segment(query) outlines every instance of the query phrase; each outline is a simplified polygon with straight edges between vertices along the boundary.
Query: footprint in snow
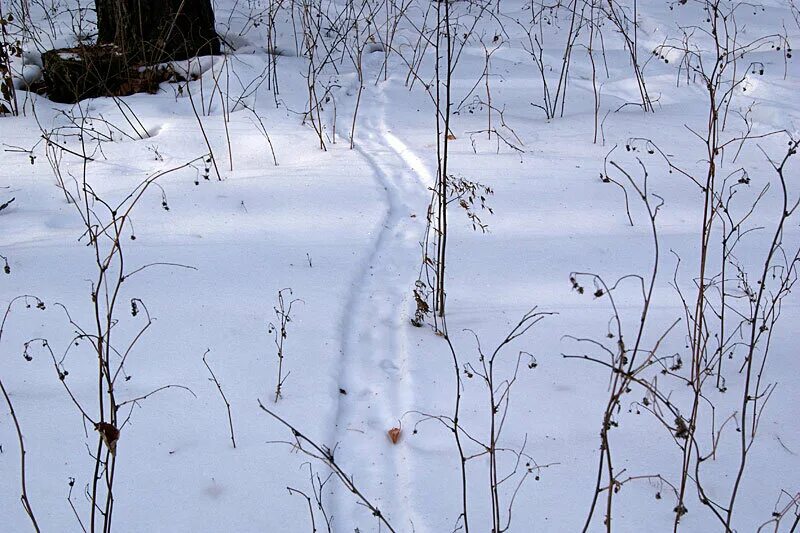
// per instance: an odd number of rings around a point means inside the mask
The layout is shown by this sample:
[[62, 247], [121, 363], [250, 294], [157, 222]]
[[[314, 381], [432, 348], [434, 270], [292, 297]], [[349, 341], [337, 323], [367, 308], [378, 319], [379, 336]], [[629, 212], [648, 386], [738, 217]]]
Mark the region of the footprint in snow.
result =
[[399, 368], [395, 363], [389, 359], [384, 359], [380, 364], [381, 369], [385, 371], [387, 374], [394, 375], [398, 374]]
[[224, 493], [224, 488], [216, 482], [214, 478], [211, 479], [211, 484], [203, 488], [203, 493], [213, 499], [217, 499]]

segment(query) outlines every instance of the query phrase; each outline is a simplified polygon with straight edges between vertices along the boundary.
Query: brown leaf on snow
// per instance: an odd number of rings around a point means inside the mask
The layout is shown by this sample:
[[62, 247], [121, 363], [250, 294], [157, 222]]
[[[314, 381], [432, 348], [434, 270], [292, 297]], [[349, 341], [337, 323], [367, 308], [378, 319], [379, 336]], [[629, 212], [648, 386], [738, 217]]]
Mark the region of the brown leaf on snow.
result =
[[397, 427], [395, 427], [390, 429], [387, 433], [389, 437], [393, 444], [397, 444], [399, 440], [401, 433], [401, 429]]

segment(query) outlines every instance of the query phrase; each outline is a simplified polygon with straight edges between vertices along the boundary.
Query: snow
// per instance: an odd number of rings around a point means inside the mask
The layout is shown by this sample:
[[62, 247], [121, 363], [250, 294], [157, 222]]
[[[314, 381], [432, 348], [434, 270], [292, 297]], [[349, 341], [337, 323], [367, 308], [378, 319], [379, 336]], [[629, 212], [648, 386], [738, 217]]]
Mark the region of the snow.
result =
[[36, 82], [42, 79], [43, 72], [41, 66], [34, 64], [27, 64], [22, 67], [19, 78], [15, 78], [15, 88], [20, 89], [24, 89]]
[[74, 52], [59, 52], [59, 57], [65, 60], [73, 60], [77, 61], [81, 60], [81, 59], [80, 55]]
[[[308, 468], [324, 482], [331, 471], [323, 462], [295, 450], [291, 432], [259, 407], [259, 401], [316, 443], [334, 450], [336, 463], [397, 532], [441, 533], [461, 527], [461, 469], [453, 435], [440, 418], [452, 416], [457, 387], [449, 343], [431, 327], [412, 326], [428, 204], [437, 175], [435, 110], [432, 102], [434, 53], [414, 55], [429, 3], [380, 4], [370, 28], [363, 28], [363, 85], [351, 150], [350, 132], [360, 87], [354, 59], [337, 56], [317, 77], [325, 150], [304, 111], [308, 108], [308, 62], [288, 4], [277, 11], [275, 41], [267, 45], [268, 5], [221, 0], [215, 4], [217, 29], [231, 47], [225, 56], [171, 63], [186, 81], [163, 83], [159, 93], [87, 100], [71, 107], [22, 90], [40, 76], [37, 51], [76, 43], [69, 10], [48, 19], [38, 6], [31, 9], [38, 31], [12, 63], [21, 115], [1, 117], [0, 204], [16, 199], [0, 212], [0, 255], [8, 258], [11, 274], [0, 276], [0, 312], [19, 294], [36, 295], [46, 303], [45, 311], [16, 302], [0, 338], [0, 375], [25, 435], [27, 495], [42, 531], [81, 531], [67, 495], [86, 526], [97, 436], [67, 393], [41, 340], [30, 344], [29, 361], [21, 355], [28, 339], [47, 339], [78, 402], [97, 416], [97, 361], [86, 341], [70, 346], [77, 327], [93, 328], [92, 283], [98, 272], [78, 206], [67, 202], [48, 160], [43, 132], [61, 146], [60, 173], [70, 192], [85, 178], [98, 196], [119, 203], [148, 176], [191, 163], [165, 175], [140, 198], [123, 241], [126, 273], [158, 262], [124, 281], [113, 333], [123, 351], [145, 323], [142, 313], [131, 316], [130, 299], [142, 302], [154, 320], [129, 353], [116, 392], [118, 403], [176, 384], [125, 408], [115, 471], [113, 528], [118, 531], [310, 531], [308, 502], [286, 487], [314, 496]], [[655, 144], [676, 165], [704, 179], [707, 155], [702, 139], [708, 118], [708, 95], [702, 82], [689, 80], [676, 50], [653, 56], [653, 49], [683, 37], [680, 28], [700, 21], [702, 4], [639, 2], [638, 54], [655, 111], [644, 113], [625, 42], [607, 20], [603, 30], [605, 52], [594, 54], [600, 103], [596, 144], [593, 75], [584, 32], [573, 49], [563, 116], [545, 117], [542, 78], [531, 57], [531, 2], [495, 1], [477, 22], [454, 70], [449, 172], [493, 188], [481, 217], [489, 232], [475, 231], [459, 205], [450, 205], [447, 254], [447, 329], [461, 367], [481, 368], [477, 343], [489, 355], [530, 308], [548, 315], [500, 352], [496, 371], [500, 380], [512, 377], [519, 352], [526, 354], [510, 394], [500, 446], [523, 452], [532, 472], [516, 490], [525, 469], [500, 486], [503, 524], [513, 497], [510, 531], [583, 531], [597, 480], [602, 422], [611, 380], [607, 366], [563, 355], [605, 357], [584, 338], [615, 346], [611, 304], [584, 275], [585, 295], [573, 290], [570, 273], [597, 273], [609, 284], [630, 273], [649, 278], [655, 257], [647, 210], [622, 172], [604, 163], [607, 154], [641, 186], [646, 165], [649, 200], [664, 199], [656, 220], [659, 241], [658, 272], [642, 346], [652, 347], [666, 331], [658, 355], [691, 361], [691, 332], [676, 284], [691, 303], [697, 281], [704, 194], [690, 179], [669, 168]], [[746, 226], [756, 228], [737, 245], [736, 256], [754, 287], [781, 211], [782, 189], [767, 156], [779, 163], [800, 131], [797, 60], [765, 45], [736, 67], [745, 78], [731, 101], [724, 136], [735, 138], [752, 125], [752, 141], [732, 144], [720, 161], [720, 180], [745, 168], [751, 182], [739, 187], [730, 211], [740, 218], [769, 183]], [[762, 382], [777, 384], [764, 404], [731, 524], [737, 532], [754, 531], [787, 508], [777, 531], [795, 531], [800, 485], [800, 372], [795, 339], [800, 321], [797, 294], [787, 295], [771, 333]], [[676, 499], [666, 483], [679, 484], [683, 457], [673, 433], [640, 405], [646, 392], [634, 385], [621, 404], [610, 435], [617, 478], [650, 476], [624, 483], [614, 496], [613, 531], [668, 531], [674, 527]], [[719, 432], [717, 452], [700, 466], [707, 497], [727, 504], [739, 465], [742, 348], [724, 361], [728, 392], [722, 393], [708, 380], [697, 439], [705, 455]], [[0, 410], [0, 531], [32, 529], [20, 499], [20, 458], [16, 432], [6, 402]], [[794, 43], [800, 36], [796, 7], [771, 0], [736, 12], [742, 40], [778, 33]], [[335, 475], [321, 489], [333, 532], [387, 531]], [[555, 94], [569, 21], [566, 5], [543, 12], [551, 24], [535, 25], [551, 96]], [[484, 454], [467, 462], [470, 528], [491, 531], [490, 463]], [[479, 441], [488, 440], [490, 415], [486, 386], [462, 372], [460, 424]], [[277, 292], [288, 287], [295, 300], [284, 344], [282, 399], [274, 400], [278, 361], [269, 322], [276, 323]], [[725, 531], [697, 491], [691, 471], [680, 532]], [[614, 296], [628, 344], [634, 341], [642, 311], [641, 290], [628, 279]], [[645, 373], [687, 418], [692, 401], [688, 386], [656, 365]], [[796, 215], [783, 230], [783, 251], [791, 258], [800, 242]], [[237, 448], [231, 444], [225, 405], [201, 358], [206, 356], [230, 405]], [[791, 203], [798, 199], [798, 160], [790, 158], [785, 171]], [[460, 24], [471, 28], [477, 4], [452, 2]], [[587, 531], [604, 531], [605, 491]], [[403, 10], [387, 53], [385, 17]], [[715, 232], [709, 270], [720, 272], [719, 231]], [[339, 0], [321, 4], [331, 21], [348, 6]], [[501, 477], [514, 471], [515, 455], [499, 454]], [[600, 180], [606, 174], [627, 188], [631, 225], [621, 187]], [[696, 46], [706, 54], [709, 35], [697, 31]], [[729, 271], [729, 294], [746, 297]], [[467, 456], [486, 451], [466, 436]], [[266, 80], [275, 59], [279, 92]], [[318, 530], [325, 531], [323, 511], [312, 505]], [[484, 57], [496, 46], [490, 60], [487, 95]], [[763, 75], [746, 68], [754, 60], [764, 65]], [[386, 432], [396, 427], [402, 430], [395, 445]], [[210, 163], [208, 138], [221, 179]], [[412, 55], [418, 79], [408, 73]]]

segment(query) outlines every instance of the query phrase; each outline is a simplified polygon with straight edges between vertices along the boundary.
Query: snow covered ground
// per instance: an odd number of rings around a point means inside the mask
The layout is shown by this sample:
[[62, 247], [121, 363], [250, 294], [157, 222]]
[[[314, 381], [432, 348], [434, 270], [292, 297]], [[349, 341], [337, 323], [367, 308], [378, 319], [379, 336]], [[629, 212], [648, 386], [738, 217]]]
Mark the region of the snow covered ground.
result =
[[[741, 4], [725, 20], [731, 59], [721, 78], [722, 92], [732, 87], [718, 144], [732, 140], [714, 159], [717, 179], [711, 203], [722, 202], [709, 241], [704, 282], [699, 279], [707, 161], [708, 89], [695, 69], [711, 74], [716, 60], [706, 2], [563, 3], [454, 1], [450, 5], [455, 46], [448, 173], [489, 186], [488, 211], [475, 207], [488, 232], [476, 231], [458, 203], [450, 204], [446, 276], [448, 341], [430, 325], [412, 326], [426, 216], [437, 174], [435, 79], [436, 2], [215, 2], [217, 29], [227, 43], [226, 55], [179, 66], [198, 80], [163, 83], [160, 92], [58, 105], [23, 88], [42, 47], [74, 45], [76, 30], [92, 32], [91, 15], [71, 0], [32, 4], [37, 37], [24, 42], [25, 55], [14, 59], [21, 115], [0, 117], [0, 205], [0, 247], [11, 273], [0, 277], [1, 311], [18, 295], [38, 296], [13, 303], [0, 337], [0, 379], [9, 397], [0, 414], [0, 531], [28, 531], [32, 524], [20, 500], [20, 456], [12, 404], [24, 438], [26, 495], [41, 531], [89, 531], [92, 482], [98, 445], [98, 369], [92, 343], [97, 265], [82, 214], [90, 205], [95, 229], [111, 221], [100, 201], [82, 198], [82, 184], [113, 206], [149, 177], [168, 170], [139, 199], [121, 233], [125, 275], [114, 317], [112, 365], [125, 361], [114, 389], [122, 427], [115, 451], [113, 529], [119, 531], [312, 531], [311, 512], [318, 530], [427, 532], [492, 531], [491, 399], [479, 373], [493, 351], [532, 307], [543, 319], [500, 351], [493, 366], [499, 418], [495, 506], [507, 531], [726, 531], [797, 531], [800, 512], [800, 367], [796, 339], [800, 310], [792, 286], [798, 246], [798, 161], [790, 156], [783, 168], [787, 204], [776, 169], [800, 134], [799, 67], [786, 45], [800, 38], [798, 9], [786, 0]], [[312, 123], [302, 25], [304, 7], [319, 23], [316, 90], [321, 106]], [[260, 402], [326, 451], [379, 516], [337, 478], [325, 462], [295, 450], [293, 433], [258, 406]], [[272, 324], [282, 289], [286, 304], [293, 300], [284, 346], [282, 398], [275, 402], [278, 361]], [[607, 404], [631, 358], [651, 361], [620, 394], [608, 420], [612, 477], [601, 441]], [[626, 22], [654, 111], [645, 112], [626, 39], [602, 12], [611, 9]], [[698, 334], [693, 328], [698, 286], [707, 287], [706, 319]], [[452, 426], [457, 392], [466, 484]], [[230, 405], [236, 448], [232, 446], [225, 402], [203, 361], [204, 353]], [[566, 43], [572, 43], [566, 88], [559, 81]], [[640, 336], [643, 302], [655, 264], [658, 268]], [[543, 78], [553, 99], [565, 95], [548, 118]], [[784, 210], [788, 215], [777, 246], [770, 246]], [[720, 239], [733, 227], [725, 263]], [[744, 434], [748, 462], [738, 485]], [[270, 12], [275, 16], [273, 44], [267, 47]], [[68, 203], [56, 174], [79, 201]], [[617, 358], [621, 330], [625, 344], [624, 363]], [[271, 82], [271, 57], [275, 59], [278, 91]], [[657, 213], [655, 241], [647, 209]], [[762, 334], [751, 352], [751, 330]], [[386, 432], [401, 429], [395, 444]]]

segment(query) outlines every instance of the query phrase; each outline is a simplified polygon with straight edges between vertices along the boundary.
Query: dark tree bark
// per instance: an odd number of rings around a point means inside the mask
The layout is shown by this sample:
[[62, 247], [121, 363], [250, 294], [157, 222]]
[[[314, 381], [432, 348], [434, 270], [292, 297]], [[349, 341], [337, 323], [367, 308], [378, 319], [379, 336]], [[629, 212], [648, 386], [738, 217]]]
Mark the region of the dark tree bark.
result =
[[181, 60], [200, 55], [215, 55], [220, 53], [220, 40], [214, 29], [214, 16], [210, 0], [96, 0], [99, 36], [97, 45], [80, 45], [74, 48], [51, 50], [43, 54], [44, 80], [49, 98], [56, 102], [73, 103], [89, 97], [119, 96], [141, 92], [156, 92], [160, 83], [168, 79], [169, 71], [164, 69], [143, 69], [139, 67], [175, 60]]
[[128, 67], [124, 56], [112, 45], [92, 46], [50, 50], [42, 55], [45, 83], [48, 89], [48, 97], [55, 102], [66, 103], [74, 103], [86, 98], [105, 96], [115, 94], [128, 77]]
[[179, 60], [200, 55], [215, 55], [220, 53], [220, 41], [214, 29], [214, 16], [210, 0], [96, 0], [98, 31], [98, 43], [114, 44], [130, 60], [150, 64], [172, 60]]

